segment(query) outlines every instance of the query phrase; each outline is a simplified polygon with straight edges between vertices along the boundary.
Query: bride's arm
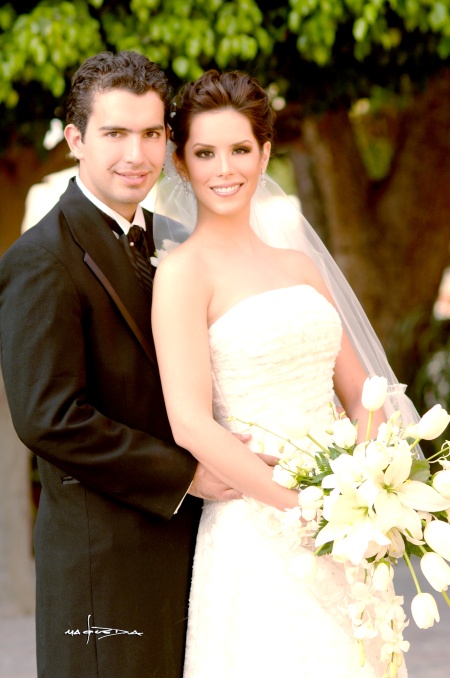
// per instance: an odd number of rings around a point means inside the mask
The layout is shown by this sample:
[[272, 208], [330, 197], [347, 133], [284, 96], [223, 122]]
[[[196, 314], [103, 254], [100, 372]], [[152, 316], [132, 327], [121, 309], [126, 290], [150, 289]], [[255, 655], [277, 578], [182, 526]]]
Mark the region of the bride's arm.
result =
[[154, 338], [167, 410], [175, 441], [190, 452], [210, 471], [225, 483], [246, 495], [281, 509], [297, 506], [297, 493], [280, 486], [272, 480], [272, 469], [249, 450], [228, 431], [214, 421], [212, 414], [212, 392], [207, 313], [211, 290], [207, 275], [202, 265], [177, 250], [159, 265], [154, 282], [152, 320]]
[[[337, 395], [348, 417], [353, 421], [358, 420], [358, 441], [360, 442], [366, 439], [369, 412], [362, 406], [362, 393], [364, 382], [368, 376], [363, 367], [346, 332], [343, 332], [340, 351], [337, 357], [334, 372], [334, 387]], [[305, 256], [307, 260], [307, 268], [306, 275], [308, 282], [312, 285], [334, 306], [333, 299], [325, 283], [311, 260]], [[377, 410], [373, 415], [370, 434], [371, 439], [375, 436], [379, 425], [386, 420], [383, 410]]]

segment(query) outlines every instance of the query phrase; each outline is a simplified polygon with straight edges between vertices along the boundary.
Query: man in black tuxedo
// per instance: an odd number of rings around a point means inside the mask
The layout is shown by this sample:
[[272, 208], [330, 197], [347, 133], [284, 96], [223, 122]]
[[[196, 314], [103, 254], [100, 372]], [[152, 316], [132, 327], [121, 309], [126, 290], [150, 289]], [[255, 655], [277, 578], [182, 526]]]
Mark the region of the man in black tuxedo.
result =
[[[140, 255], [131, 248], [144, 247], [144, 265], [154, 248], [151, 233], [152, 217], [139, 206], [160, 175], [165, 152], [168, 85], [162, 70], [143, 56], [129, 51], [116, 54], [102, 53], [87, 60], [74, 75], [68, 106], [66, 139], [79, 164], [79, 175], [71, 181], [55, 207], [9, 249], [0, 263], [0, 333], [3, 375], [14, 425], [21, 440], [37, 455], [42, 489], [35, 531], [37, 586], [37, 649], [39, 678], [176, 678], [182, 674], [188, 591], [200, 502], [189, 494], [217, 499], [235, 498], [237, 493], [215, 481], [187, 452], [174, 444], [165, 410], [152, 341], [150, 316], [151, 298]], [[131, 246], [125, 235], [133, 224], [146, 230], [133, 229], [138, 235]]]

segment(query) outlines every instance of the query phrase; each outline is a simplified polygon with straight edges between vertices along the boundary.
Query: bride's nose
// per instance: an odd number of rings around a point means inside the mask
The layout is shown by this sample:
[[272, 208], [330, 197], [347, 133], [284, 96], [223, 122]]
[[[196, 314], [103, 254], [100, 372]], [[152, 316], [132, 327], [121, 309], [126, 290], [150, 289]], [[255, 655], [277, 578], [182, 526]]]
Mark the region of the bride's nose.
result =
[[217, 161], [218, 159], [217, 166], [217, 172], [218, 176], [227, 175], [233, 173], [233, 169], [232, 165], [231, 158], [228, 154], [225, 154], [218, 156]]

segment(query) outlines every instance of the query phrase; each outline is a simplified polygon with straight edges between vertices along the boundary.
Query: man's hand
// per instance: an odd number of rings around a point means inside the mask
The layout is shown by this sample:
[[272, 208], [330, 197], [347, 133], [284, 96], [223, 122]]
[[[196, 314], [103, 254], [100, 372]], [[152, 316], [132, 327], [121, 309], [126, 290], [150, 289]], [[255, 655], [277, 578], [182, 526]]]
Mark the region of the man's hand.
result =
[[217, 501], [225, 501], [242, 498], [241, 494], [218, 479], [201, 464], [199, 462], [188, 492], [189, 494], [199, 498]]
[[256, 453], [257, 456], [269, 466], [273, 467], [277, 465], [279, 461], [278, 457], [261, 453]]
[[[227, 485], [218, 479], [201, 464], [199, 463], [187, 494], [200, 498], [216, 501], [225, 501], [242, 498], [242, 494]], [[243, 443], [248, 442], [252, 436], [248, 434], [244, 435], [235, 433], [233, 435]]]

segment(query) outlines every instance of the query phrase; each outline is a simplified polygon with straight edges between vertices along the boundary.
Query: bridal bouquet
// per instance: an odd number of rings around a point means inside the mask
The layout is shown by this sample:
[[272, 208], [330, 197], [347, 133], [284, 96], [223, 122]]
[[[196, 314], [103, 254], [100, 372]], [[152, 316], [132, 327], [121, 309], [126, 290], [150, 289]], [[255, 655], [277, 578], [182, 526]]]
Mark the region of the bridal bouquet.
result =
[[411, 608], [413, 619], [420, 628], [428, 628], [440, 619], [435, 599], [429, 592], [422, 592], [411, 561], [411, 555], [419, 556], [421, 569], [432, 588], [439, 592], [450, 606], [450, 600], [446, 592], [450, 582], [450, 473], [450, 441], [446, 441], [434, 457], [442, 469], [431, 475], [429, 460], [420, 459], [417, 446], [421, 439], [431, 440], [441, 435], [450, 421], [450, 415], [437, 404], [414, 425], [404, 428], [398, 411], [379, 427], [375, 437], [371, 437], [372, 414], [382, 407], [387, 393], [387, 383], [384, 377], [373, 377], [365, 382], [361, 402], [369, 414], [366, 441], [357, 444], [358, 426], [343, 414], [339, 416], [333, 408], [334, 420], [323, 432], [310, 429], [307, 422], [293, 422], [283, 435], [251, 422], [240, 422], [255, 426], [278, 439], [281, 455], [274, 472], [274, 480], [286, 487], [299, 490], [299, 507], [282, 514], [281, 521], [286, 528], [295, 528], [299, 544], [313, 544], [313, 550], [302, 553], [300, 568], [302, 576], [314, 577], [317, 566], [317, 556], [328, 554], [332, 559], [343, 564], [348, 582], [348, 592], [345, 610], [351, 621], [354, 635], [360, 644], [364, 658], [363, 641], [380, 635], [382, 641], [381, 660], [388, 664], [386, 675], [395, 676], [409, 645], [403, 638], [402, 631], [408, 623], [402, 607], [403, 598], [395, 595], [392, 583], [395, 564], [403, 557], [410, 570], [417, 589]]

